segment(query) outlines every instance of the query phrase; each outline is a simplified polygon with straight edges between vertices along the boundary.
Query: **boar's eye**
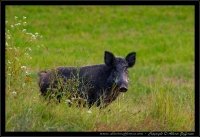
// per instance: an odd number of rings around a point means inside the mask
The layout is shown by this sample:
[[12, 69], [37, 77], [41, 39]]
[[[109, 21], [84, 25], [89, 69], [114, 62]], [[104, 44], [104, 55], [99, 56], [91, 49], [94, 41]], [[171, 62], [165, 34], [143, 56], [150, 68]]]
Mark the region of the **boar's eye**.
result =
[[118, 76], [120, 72], [116, 70], [117, 71], [113, 71], [113, 73], [114, 77], [118, 77]]
[[117, 75], [117, 71], [115, 71], [112, 73], [116, 76]]

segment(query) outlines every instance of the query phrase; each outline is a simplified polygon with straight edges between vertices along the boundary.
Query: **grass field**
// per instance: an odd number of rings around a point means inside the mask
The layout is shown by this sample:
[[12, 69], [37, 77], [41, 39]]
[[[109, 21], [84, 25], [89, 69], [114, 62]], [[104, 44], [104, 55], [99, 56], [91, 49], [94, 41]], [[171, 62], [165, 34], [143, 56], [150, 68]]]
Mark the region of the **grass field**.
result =
[[[83, 6], [7, 6], [6, 9], [6, 131], [194, 131], [194, 15], [194, 7], [190, 6]], [[129, 88], [128, 92], [121, 96], [105, 109], [100, 110], [94, 107], [89, 110], [86, 108], [68, 107], [65, 102], [57, 103], [53, 102], [49, 104], [40, 96], [39, 89], [37, 82], [38, 79], [37, 74], [40, 70], [50, 69], [59, 66], [79, 66], [99, 64], [103, 63], [104, 50], [111, 51], [116, 55], [125, 57], [129, 52], [133, 51], [137, 52], [137, 57], [135, 67], [129, 70]]]

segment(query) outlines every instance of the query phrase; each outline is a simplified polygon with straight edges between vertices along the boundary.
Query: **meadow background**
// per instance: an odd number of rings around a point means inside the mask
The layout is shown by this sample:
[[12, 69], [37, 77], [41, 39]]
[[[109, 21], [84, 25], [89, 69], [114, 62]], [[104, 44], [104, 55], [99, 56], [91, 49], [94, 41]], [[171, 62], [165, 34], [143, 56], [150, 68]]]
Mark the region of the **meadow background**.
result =
[[[190, 6], [6, 6], [6, 113], [6, 131], [194, 131], [194, 7]], [[37, 73], [41, 70], [50, 69], [59, 66], [80, 66], [98, 64], [104, 63], [103, 57], [105, 49], [119, 56], [126, 56], [129, 52], [133, 51], [137, 52], [137, 57], [135, 67], [129, 70], [129, 88], [128, 92], [121, 96], [105, 109], [100, 110], [94, 107], [89, 110], [85, 108], [68, 107], [65, 101], [58, 103], [52, 102], [48, 104], [40, 95], [37, 81], [38, 79]]]

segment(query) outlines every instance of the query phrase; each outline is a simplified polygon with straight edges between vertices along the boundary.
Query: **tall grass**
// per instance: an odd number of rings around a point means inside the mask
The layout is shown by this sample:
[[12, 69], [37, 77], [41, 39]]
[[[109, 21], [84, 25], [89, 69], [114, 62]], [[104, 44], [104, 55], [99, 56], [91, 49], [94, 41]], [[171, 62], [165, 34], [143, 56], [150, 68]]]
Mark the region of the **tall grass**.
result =
[[[82, 6], [58, 7], [37, 7], [11, 6], [6, 8], [6, 117], [6, 131], [167, 131], [194, 131], [194, 74], [193, 21], [193, 8], [189, 6], [155, 8], [142, 6], [142, 7], [121, 6], [107, 7], [96, 6], [86, 7]], [[50, 69], [56, 66], [78, 66], [103, 63], [103, 56], [104, 50], [111, 50], [117, 55], [124, 56], [131, 51], [136, 51], [137, 55], [136, 64], [133, 69], [129, 69], [129, 88], [128, 92], [118, 97], [117, 100], [104, 109], [99, 109], [95, 107], [89, 109], [82, 107], [77, 108], [76, 105], [68, 106], [68, 102], [64, 100], [59, 103], [53, 101], [49, 103], [39, 93], [37, 73], [41, 70]], [[52, 16], [57, 17], [56, 21]], [[82, 16], [76, 16], [81, 13]]]

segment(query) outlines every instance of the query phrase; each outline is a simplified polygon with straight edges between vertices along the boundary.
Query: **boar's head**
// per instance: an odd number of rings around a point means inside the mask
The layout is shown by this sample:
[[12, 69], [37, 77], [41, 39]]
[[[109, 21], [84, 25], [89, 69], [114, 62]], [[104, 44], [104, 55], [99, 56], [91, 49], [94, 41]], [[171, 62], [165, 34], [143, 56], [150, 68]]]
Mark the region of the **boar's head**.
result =
[[132, 52], [130, 53], [124, 58], [119, 57], [115, 57], [111, 52], [105, 51], [104, 59], [105, 63], [109, 68], [110, 66], [110, 74], [108, 78], [108, 83], [109, 83], [115, 86], [115, 88], [121, 92], [126, 92], [128, 89], [128, 68], [133, 67], [135, 63], [136, 59], [136, 52]]

